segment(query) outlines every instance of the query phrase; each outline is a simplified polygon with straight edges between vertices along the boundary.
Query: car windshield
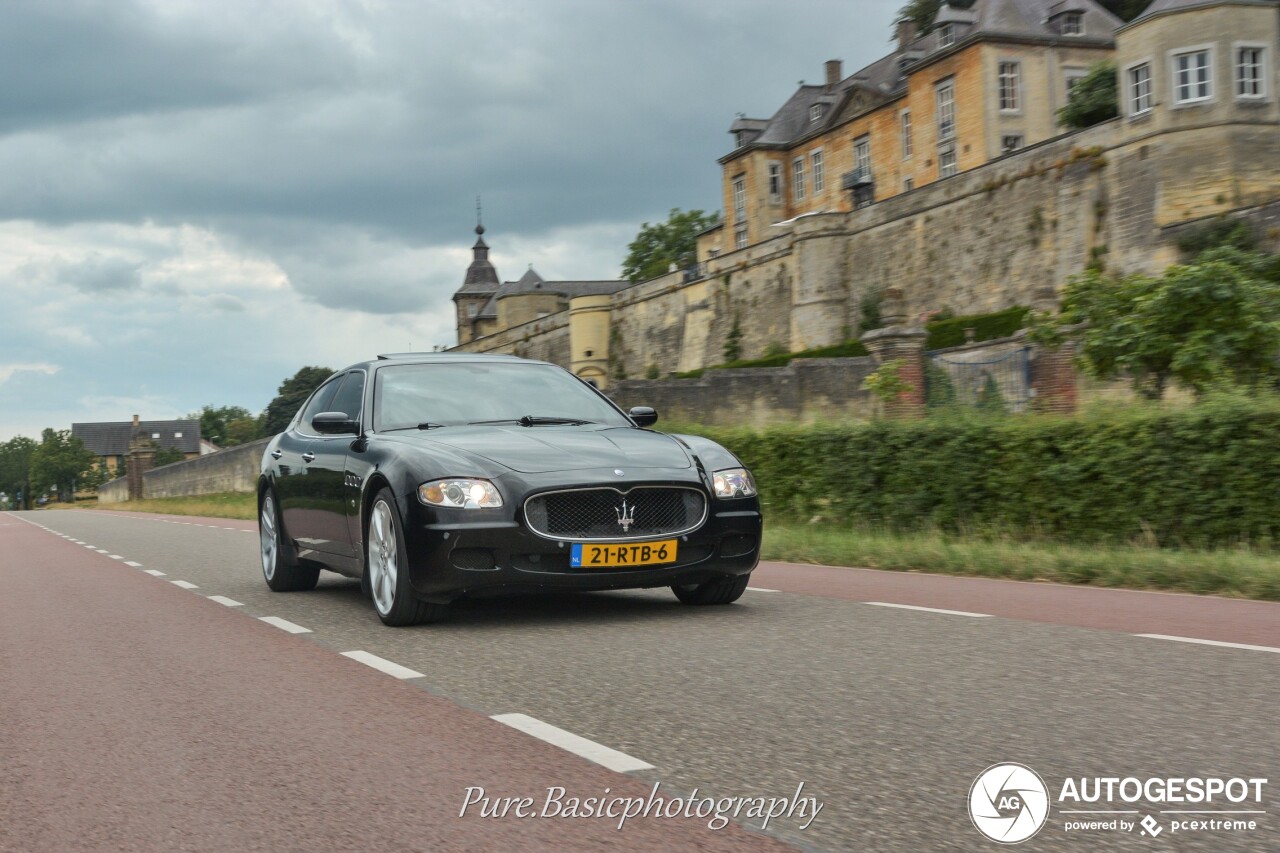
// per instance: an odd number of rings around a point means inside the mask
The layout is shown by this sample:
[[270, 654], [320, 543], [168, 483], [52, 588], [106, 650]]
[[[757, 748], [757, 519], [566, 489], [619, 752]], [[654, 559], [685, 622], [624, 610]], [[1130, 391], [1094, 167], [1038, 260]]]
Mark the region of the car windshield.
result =
[[462, 362], [450, 363], [391, 365], [378, 370], [374, 401], [376, 429], [381, 431], [410, 428], [428, 428], [482, 423], [509, 423], [533, 427], [580, 422], [623, 426], [631, 423], [616, 409], [586, 385], [558, 367], [543, 364]]

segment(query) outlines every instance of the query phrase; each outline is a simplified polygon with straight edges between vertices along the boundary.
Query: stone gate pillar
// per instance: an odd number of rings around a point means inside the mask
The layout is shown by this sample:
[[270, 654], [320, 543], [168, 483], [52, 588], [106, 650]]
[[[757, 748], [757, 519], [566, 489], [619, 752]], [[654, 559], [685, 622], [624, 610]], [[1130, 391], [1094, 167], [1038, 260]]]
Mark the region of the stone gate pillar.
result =
[[154, 467], [155, 447], [149, 435], [141, 429], [139, 417], [136, 413], [133, 417], [133, 428], [126, 463], [126, 472], [129, 500], [141, 500], [144, 496], [144, 474]]
[[879, 365], [899, 359], [903, 361], [898, 376], [911, 387], [886, 404], [884, 413], [889, 417], [921, 417], [924, 412], [924, 350], [927, 333], [921, 326], [908, 323], [904, 298], [901, 289], [888, 288], [882, 293], [881, 314], [885, 327], [864, 333], [860, 338]]
[[[1079, 332], [1079, 328], [1068, 328], [1066, 339], [1054, 350], [1037, 345], [1031, 365], [1031, 386], [1034, 396], [1033, 408], [1037, 411], [1056, 414], [1071, 414], [1075, 412], [1078, 398], [1075, 359], [1077, 349], [1075, 337]], [[1059, 301], [1052, 287], [1040, 287], [1033, 297], [1033, 308], [1040, 313], [1056, 313]]]

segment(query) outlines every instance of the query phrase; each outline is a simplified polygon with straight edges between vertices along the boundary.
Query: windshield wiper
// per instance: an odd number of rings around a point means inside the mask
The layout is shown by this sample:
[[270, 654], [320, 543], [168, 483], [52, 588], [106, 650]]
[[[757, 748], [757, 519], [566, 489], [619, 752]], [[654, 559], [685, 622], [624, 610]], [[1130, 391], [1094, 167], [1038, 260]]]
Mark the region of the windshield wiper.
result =
[[408, 430], [412, 429], [423, 430], [427, 430], [437, 428], [442, 428], [448, 425], [429, 422], [425, 422], [414, 426], [402, 426], [378, 430], [381, 432], [387, 432]]
[[428, 430], [436, 428], [442, 428], [447, 425], [430, 422], [424, 422], [417, 425], [417, 430]]
[[526, 427], [541, 425], [586, 425], [594, 422], [586, 420], [573, 418], [549, 416], [526, 415], [516, 419], [503, 419], [472, 422], [468, 425], [483, 425], [513, 423]]

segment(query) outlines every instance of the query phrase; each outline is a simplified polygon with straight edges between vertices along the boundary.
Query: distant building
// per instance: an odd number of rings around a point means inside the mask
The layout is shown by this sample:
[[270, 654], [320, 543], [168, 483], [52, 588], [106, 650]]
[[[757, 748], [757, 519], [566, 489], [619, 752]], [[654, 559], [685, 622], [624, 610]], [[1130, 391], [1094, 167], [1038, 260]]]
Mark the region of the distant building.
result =
[[[123, 476], [125, 461], [135, 426], [132, 421], [116, 422], [72, 423], [72, 435], [80, 439], [86, 447], [98, 457], [99, 466]], [[214, 446], [202, 440], [199, 421], [191, 419], [161, 421], [138, 421], [138, 427], [161, 449], [177, 448], [183, 452], [185, 458], [194, 458], [210, 451], [203, 449], [204, 445]]]
[[740, 118], [731, 125], [735, 149], [722, 157], [723, 226], [705, 233], [700, 241], [699, 261], [776, 237], [775, 223], [809, 213], [854, 210], [971, 169], [1064, 132], [1055, 115], [1066, 103], [1071, 89], [1093, 63], [1113, 57], [1120, 20], [1092, 0], [978, 0], [966, 10], [943, 3], [928, 34], [919, 37], [910, 21], [897, 24], [896, 50], [846, 77], [840, 60], [827, 61], [822, 85], [801, 85], [770, 119]]
[[[607, 308], [611, 296], [632, 284], [626, 280], [568, 281], [546, 281], [531, 266], [519, 280], [499, 283], [497, 271], [488, 257], [489, 248], [483, 238], [484, 226], [476, 225], [477, 239], [473, 247], [473, 260], [466, 273], [463, 284], [454, 295], [457, 313], [458, 344], [463, 345], [570, 309], [572, 301], [584, 297], [594, 297], [583, 302], [600, 303]], [[607, 310], [602, 321], [604, 338], [596, 348], [588, 346], [579, 359], [575, 374], [602, 387], [607, 370]]]

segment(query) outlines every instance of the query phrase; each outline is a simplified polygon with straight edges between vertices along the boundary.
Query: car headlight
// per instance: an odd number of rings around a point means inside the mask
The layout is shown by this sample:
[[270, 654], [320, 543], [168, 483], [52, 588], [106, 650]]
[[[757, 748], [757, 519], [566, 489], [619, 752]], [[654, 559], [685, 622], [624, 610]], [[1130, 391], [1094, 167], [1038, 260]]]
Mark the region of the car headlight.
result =
[[723, 499], [749, 497], [755, 496], [757, 493], [754, 481], [750, 473], [745, 468], [734, 468], [716, 471], [713, 476], [713, 483], [716, 496]]
[[432, 506], [466, 509], [489, 508], [501, 507], [503, 503], [500, 493], [490, 481], [479, 479], [443, 479], [422, 484], [418, 489], [418, 497], [422, 503]]

